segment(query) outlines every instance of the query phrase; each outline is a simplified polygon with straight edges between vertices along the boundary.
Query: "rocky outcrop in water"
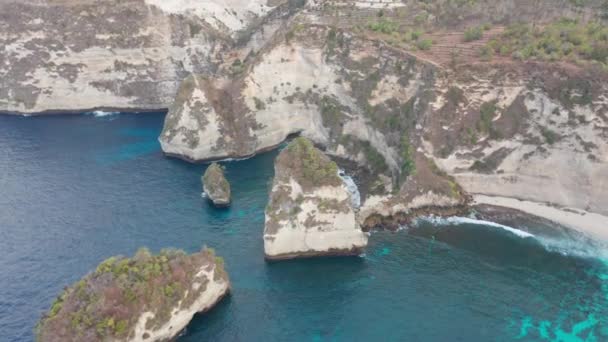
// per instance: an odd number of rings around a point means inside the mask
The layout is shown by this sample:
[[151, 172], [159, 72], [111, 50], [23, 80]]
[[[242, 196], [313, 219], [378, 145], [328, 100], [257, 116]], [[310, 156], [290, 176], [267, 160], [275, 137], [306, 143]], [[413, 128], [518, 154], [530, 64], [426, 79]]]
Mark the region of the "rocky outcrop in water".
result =
[[231, 190], [230, 185], [224, 174], [225, 171], [223, 167], [216, 163], [212, 163], [207, 169], [202, 177], [203, 189], [210, 201], [217, 207], [225, 207], [230, 205], [231, 199]]
[[278, 156], [275, 163], [275, 175], [268, 205], [265, 213], [264, 248], [266, 258], [272, 260], [302, 257], [337, 255], [359, 255], [367, 244], [367, 237], [361, 230], [356, 220], [349, 192], [339, 176], [337, 165], [312, 145], [310, 141], [304, 138], [296, 138]]
[[85, 341], [166, 341], [175, 339], [196, 314], [209, 310], [229, 292], [230, 282], [221, 258], [216, 256], [213, 250], [206, 248], [199, 252], [189, 255], [177, 250], [164, 250], [158, 255], [152, 255], [145, 249], [141, 249], [133, 258], [117, 257], [110, 258], [100, 264], [97, 269], [66, 289], [56, 300], [48, 312], [41, 320], [36, 328], [37, 341], [44, 342]]

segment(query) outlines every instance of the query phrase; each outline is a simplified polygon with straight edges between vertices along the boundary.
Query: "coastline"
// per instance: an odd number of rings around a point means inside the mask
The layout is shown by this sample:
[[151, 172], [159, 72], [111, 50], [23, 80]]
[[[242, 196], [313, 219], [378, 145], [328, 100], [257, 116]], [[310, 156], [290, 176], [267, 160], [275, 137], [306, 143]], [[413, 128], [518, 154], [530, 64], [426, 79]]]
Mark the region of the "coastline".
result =
[[489, 205], [513, 209], [548, 220], [595, 238], [608, 242], [608, 217], [600, 214], [588, 212], [580, 209], [564, 208], [555, 207], [548, 204], [507, 197], [480, 195], [482, 194], [474, 194], [472, 205]]
[[97, 107], [86, 109], [48, 109], [43, 111], [29, 112], [10, 111], [4, 110], [0, 110], [0, 115], [29, 117], [34, 116], [44, 116], [67, 115], [81, 115], [87, 113], [98, 111], [107, 112], [115, 112], [133, 114], [139, 114], [165, 112], [169, 111], [167, 107], [159, 108], [133, 107], [107, 107], [103, 106], [101, 107]]

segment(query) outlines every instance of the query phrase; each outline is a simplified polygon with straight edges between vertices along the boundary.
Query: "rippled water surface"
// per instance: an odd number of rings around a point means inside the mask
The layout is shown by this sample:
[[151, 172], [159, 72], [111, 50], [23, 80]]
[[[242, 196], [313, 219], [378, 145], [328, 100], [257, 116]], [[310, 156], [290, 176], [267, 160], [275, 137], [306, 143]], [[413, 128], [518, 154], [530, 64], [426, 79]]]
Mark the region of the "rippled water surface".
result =
[[263, 214], [276, 151], [249, 160], [227, 163], [227, 175], [233, 187], [234, 205], [228, 210], [214, 210], [201, 197], [200, 176], [206, 167], [163, 157], [156, 139], [162, 126], [163, 114], [137, 114], [40, 117], [0, 117], [0, 341], [31, 341], [34, 324], [64, 286], [76, 281], [109, 255], [132, 255], [141, 245], [156, 250], [171, 246], [195, 252], [204, 244], [214, 247], [224, 258], [233, 283], [233, 294], [208, 314], [197, 316], [180, 341], [539, 341], [608, 341], [608, 263], [599, 257], [570, 257], [568, 249], [549, 251], [535, 238], [496, 227], [470, 223], [448, 224], [423, 222], [400, 233], [373, 233], [365, 257], [306, 260], [266, 264], [263, 260]]

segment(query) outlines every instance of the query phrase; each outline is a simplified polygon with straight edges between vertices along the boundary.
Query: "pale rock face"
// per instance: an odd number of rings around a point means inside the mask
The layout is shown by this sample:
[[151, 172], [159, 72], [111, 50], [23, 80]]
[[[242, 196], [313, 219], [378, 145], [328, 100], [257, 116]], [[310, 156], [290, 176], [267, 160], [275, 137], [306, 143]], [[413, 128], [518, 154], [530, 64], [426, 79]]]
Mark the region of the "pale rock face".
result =
[[[146, 328], [146, 323], [150, 318], [154, 318], [153, 312], [146, 312], [141, 315], [136, 324], [134, 336], [127, 341], [134, 342], [166, 341], [172, 339], [187, 326], [195, 314], [205, 312], [212, 308], [215, 304], [229, 292], [230, 288], [229, 282], [225, 278], [215, 276], [216, 269], [215, 268], [209, 270], [207, 266], [201, 268], [195, 277], [200, 281], [192, 284], [192, 290], [197, 291], [203, 283], [206, 283], [206, 288], [190, 307], [183, 309], [174, 309], [168, 321], [159, 328], [152, 330]], [[177, 305], [178, 308], [182, 305]]]
[[0, 42], [4, 49], [0, 59], [0, 112], [16, 113], [75, 112], [97, 109], [117, 109], [131, 111], [161, 110], [169, 107], [182, 79], [190, 73], [213, 74], [223, 59], [222, 53], [233, 43], [229, 39], [259, 24], [285, 1], [247, 0], [128, 0], [118, 1], [104, 0], [94, 1], [84, 0], [64, 1], [60, 0], [36, 1], [0, 0], [0, 13], [7, 14], [0, 18], [1, 35]]
[[0, 18], [0, 26], [7, 35], [0, 35], [0, 40], [6, 51], [0, 58], [0, 73], [2, 80], [0, 91], [0, 112], [38, 113], [48, 111], [80, 111], [98, 108], [106, 108], [148, 110], [167, 108], [172, 101], [179, 83], [187, 73], [210, 71], [215, 63], [215, 56], [225, 42], [213, 37], [203, 21], [197, 18], [172, 16], [146, 4], [144, 0], [106, 1], [60, 1], [26, 2], [9, 0], [0, 2], [0, 12], [9, 14]]
[[191, 159], [211, 159], [227, 153], [218, 145], [221, 118], [208, 100], [205, 86], [208, 81], [204, 77], [197, 75], [192, 75], [182, 82], [178, 94], [165, 119], [165, 127], [159, 139], [162, 148], [165, 153], [173, 155], [187, 156]]
[[[332, 187], [323, 187], [311, 192], [303, 193], [298, 183], [292, 179], [290, 184], [276, 184], [273, 188], [274, 192], [279, 188], [288, 189], [290, 197], [302, 196], [302, 201], [299, 206], [301, 211], [291, 218], [279, 221], [276, 233], [269, 229], [265, 229], [264, 240], [264, 248], [267, 259], [278, 259], [302, 256], [325, 255], [359, 254], [367, 244], [367, 237], [360, 229], [355, 217], [354, 211], [348, 205], [343, 205], [344, 211], [320, 210], [319, 203], [325, 201], [335, 201], [340, 202], [351, 201], [349, 194], [344, 186]], [[275, 213], [270, 212], [265, 215], [267, 224]]]
[[221, 30], [227, 29], [231, 32], [235, 32], [243, 29], [253, 20], [268, 13], [273, 7], [268, 5], [268, 0], [144, 0], [147, 4], [155, 6], [167, 13], [187, 15], [194, 15], [201, 18], [206, 21], [216, 29]]
[[[352, 136], [361, 141], [367, 141], [384, 157], [391, 168], [397, 168], [396, 151], [389, 146], [382, 132], [371, 125], [363, 113], [353, 93], [350, 82], [344, 76], [344, 66], [337, 62], [328, 60], [322, 38], [304, 41], [297, 39], [276, 42], [261, 55], [242, 78], [226, 85], [218, 80], [212, 82], [225, 89], [225, 94], [234, 100], [231, 108], [219, 108], [214, 105], [214, 110], [204, 114], [193, 108], [196, 99], [187, 100], [182, 89], [178, 93], [178, 97], [170, 112], [160, 139], [163, 150], [167, 154], [198, 161], [231, 158], [243, 158], [279, 145], [289, 136], [296, 133], [306, 137], [318, 144], [327, 146], [331, 153], [354, 161], [365, 161], [365, 157], [352, 155], [330, 142], [330, 129], [324, 123], [321, 109], [314, 98], [331, 98], [346, 109], [342, 134]], [[400, 102], [407, 102], [420, 87], [421, 72], [416, 71], [414, 78], [405, 88], [400, 86], [396, 77], [390, 75], [373, 91], [375, 103], [380, 103], [399, 95]], [[204, 127], [200, 137], [193, 128], [198, 117], [216, 115], [220, 121], [236, 121], [235, 117], [240, 118], [238, 132], [232, 129], [232, 125]], [[352, 51], [353, 58], [359, 60], [374, 58], [374, 53], [366, 46]], [[349, 71], [359, 79], [365, 79], [366, 75], [359, 70]], [[173, 119], [176, 111], [189, 118], [180, 120]], [[321, 30], [314, 33], [324, 38], [327, 33]], [[190, 132], [186, 136], [174, 132]], [[222, 144], [217, 143], [222, 138]]]
[[[322, 50], [317, 47], [303, 46], [297, 43], [291, 44], [281, 44], [265, 55], [262, 61], [254, 66], [252, 71], [245, 81], [245, 86], [243, 90], [243, 97], [247, 106], [251, 111], [255, 111], [255, 118], [259, 125], [256, 131], [258, 148], [262, 149], [279, 144], [290, 134], [301, 132], [313, 141], [323, 143], [327, 141], [327, 133], [324, 127], [317, 107], [308, 105], [297, 100], [288, 101], [285, 97], [314, 88], [328, 89], [328, 92], [346, 95], [343, 87], [335, 83], [337, 76], [333, 67], [324, 62]], [[260, 101], [265, 104], [261, 107], [255, 103]]]
[[[476, 91], [464, 91], [470, 106], [478, 106], [483, 102], [496, 100], [498, 109], [493, 122], [497, 123], [513, 114], [506, 109], [519, 102], [521, 107], [518, 111], [527, 113], [526, 124], [516, 135], [508, 139], [487, 140], [483, 148], [459, 148], [446, 158], [435, 158], [439, 166], [453, 176], [466, 191], [473, 194], [508, 197], [539, 202], [549, 202], [559, 206], [576, 208], [606, 215], [608, 211], [608, 180], [608, 141], [605, 137], [605, 128], [608, 124], [604, 114], [608, 108], [606, 96], [600, 96], [592, 103], [567, 107], [559, 101], [549, 96], [544, 90], [536, 88], [528, 89], [522, 83], [499, 88], [480, 79], [475, 85]], [[497, 160], [495, 171], [483, 173], [470, 169], [476, 160], [487, 160], [501, 151], [505, 151], [502, 157]], [[547, 135], [555, 135], [554, 141], [548, 142]], [[599, 93], [608, 93], [608, 88], [603, 87]], [[478, 157], [470, 158], [474, 150]]]

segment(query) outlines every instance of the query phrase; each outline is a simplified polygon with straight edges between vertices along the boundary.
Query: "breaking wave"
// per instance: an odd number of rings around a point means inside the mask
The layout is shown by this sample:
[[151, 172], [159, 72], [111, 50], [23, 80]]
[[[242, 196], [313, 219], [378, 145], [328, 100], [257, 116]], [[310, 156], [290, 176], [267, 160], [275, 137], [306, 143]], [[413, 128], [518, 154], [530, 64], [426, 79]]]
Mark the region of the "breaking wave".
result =
[[106, 117], [116, 115], [120, 113], [121, 112], [113, 112], [97, 110], [98, 111], [94, 111], [85, 113], [87, 115], [91, 115], [95, 117]]
[[475, 219], [471, 218], [463, 217], [450, 217], [446, 218], [436, 217], [425, 217], [418, 219], [431, 223], [435, 225], [454, 225], [469, 224], [483, 226], [487, 226], [501, 229], [509, 232], [519, 237], [524, 238], [530, 238], [535, 237], [535, 235], [525, 231], [504, 225], [489, 221]]
[[572, 230], [565, 234], [561, 234], [560, 236], [539, 234], [540, 233], [533, 234], [524, 230], [504, 225], [494, 222], [465, 217], [451, 217], [445, 218], [432, 216], [419, 218], [413, 222], [413, 226], [415, 227], [424, 222], [432, 224], [434, 226], [446, 226], [473, 225], [481, 227], [495, 228], [510, 233], [511, 235], [539, 245], [546, 250], [553, 253], [557, 253], [566, 256], [585, 258], [590, 258], [604, 260], [608, 259], [608, 243], [593, 239], [581, 233]]

